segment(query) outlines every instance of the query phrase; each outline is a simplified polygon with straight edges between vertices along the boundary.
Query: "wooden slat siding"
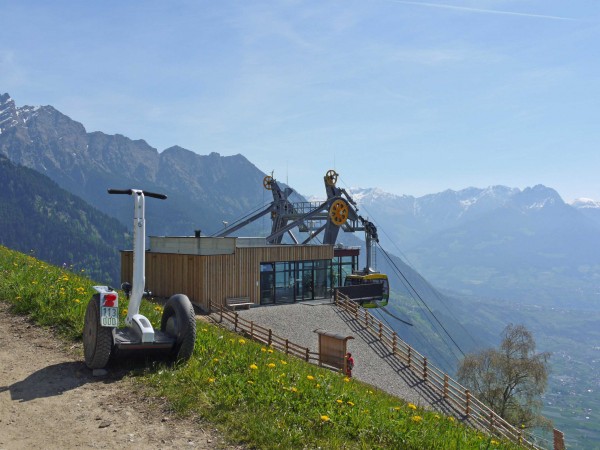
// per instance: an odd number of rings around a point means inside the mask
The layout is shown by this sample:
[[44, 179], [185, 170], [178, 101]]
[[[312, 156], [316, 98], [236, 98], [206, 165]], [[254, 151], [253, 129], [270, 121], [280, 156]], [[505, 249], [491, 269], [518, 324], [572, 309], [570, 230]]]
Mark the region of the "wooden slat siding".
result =
[[[223, 305], [226, 297], [249, 297], [252, 302], [256, 304], [260, 302], [260, 272], [260, 264], [267, 262], [321, 260], [333, 260], [333, 246], [299, 246], [292, 245], [288, 246], [279, 246], [236, 248], [234, 255], [189, 255], [146, 252], [146, 288], [158, 296], [168, 297], [177, 293], [185, 293], [191, 301], [206, 308], [210, 298], [214, 305]], [[132, 252], [124, 250], [121, 254], [121, 281], [132, 281]]]

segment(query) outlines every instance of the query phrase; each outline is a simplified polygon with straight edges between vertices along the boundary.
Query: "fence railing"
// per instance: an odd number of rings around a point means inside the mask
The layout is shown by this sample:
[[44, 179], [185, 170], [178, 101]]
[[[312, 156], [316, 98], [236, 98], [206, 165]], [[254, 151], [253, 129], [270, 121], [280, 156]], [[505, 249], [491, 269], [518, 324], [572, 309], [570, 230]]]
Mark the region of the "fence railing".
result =
[[289, 355], [302, 359], [307, 362], [319, 363], [319, 357], [318, 353], [310, 351], [309, 347], [304, 347], [292, 342], [288, 339], [276, 335], [271, 329], [263, 327], [241, 317], [237, 312], [226, 309], [220, 305], [210, 305], [213, 313], [215, 309], [221, 323], [225, 321], [232, 325], [235, 332], [243, 333], [251, 339], [262, 343]]
[[367, 309], [360, 308], [358, 304], [339, 292], [336, 291], [335, 304], [344, 310], [350, 315], [367, 331], [376, 338], [384, 345], [388, 347], [391, 352], [417, 376], [438, 392], [442, 398], [467, 419], [465, 422], [478, 429], [507, 439], [513, 442], [536, 450], [541, 448], [527, 439], [522, 431], [509, 423], [472, 395], [469, 390], [461, 385], [447, 374], [428, 362], [428, 359], [398, 337], [396, 333], [370, 314]]
[[[380, 343], [388, 347], [391, 353], [410, 369], [414, 374], [438, 392], [440, 396], [466, 419], [466, 423], [480, 430], [506, 439], [523, 446], [538, 450], [544, 449], [528, 440], [522, 430], [516, 428], [476, 398], [465, 388], [447, 374], [428, 362], [427, 358], [397, 336], [396, 332], [387, 327], [366, 310], [343, 294], [336, 292], [334, 299], [335, 304], [354, 318], [365, 330], [378, 339]], [[227, 322], [232, 326], [234, 331], [244, 334], [254, 340], [310, 363], [319, 364], [319, 354], [277, 335], [273, 331], [245, 319], [236, 312], [227, 309], [221, 304], [214, 305], [209, 303], [209, 312], [218, 314], [220, 323]]]

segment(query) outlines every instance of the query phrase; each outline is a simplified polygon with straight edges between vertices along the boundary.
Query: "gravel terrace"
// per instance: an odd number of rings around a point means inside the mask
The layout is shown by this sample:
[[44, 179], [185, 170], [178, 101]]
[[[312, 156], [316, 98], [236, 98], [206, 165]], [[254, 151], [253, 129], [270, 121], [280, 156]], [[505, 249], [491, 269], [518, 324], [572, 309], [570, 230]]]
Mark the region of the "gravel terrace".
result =
[[[370, 334], [352, 317], [329, 302], [313, 301], [284, 305], [263, 306], [238, 311], [240, 317], [266, 328], [272, 329], [274, 333], [314, 352], [318, 352], [318, 335], [313, 330], [321, 329], [347, 336], [354, 336], [348, 342], [348, 349], [352, 354], [355, 361], [353, 377], [422, 407], [452, 413], [440, 400], [440, 396], [402, 364]], [[213, 318], [218, 321], [218, 315], [213, 313]]]

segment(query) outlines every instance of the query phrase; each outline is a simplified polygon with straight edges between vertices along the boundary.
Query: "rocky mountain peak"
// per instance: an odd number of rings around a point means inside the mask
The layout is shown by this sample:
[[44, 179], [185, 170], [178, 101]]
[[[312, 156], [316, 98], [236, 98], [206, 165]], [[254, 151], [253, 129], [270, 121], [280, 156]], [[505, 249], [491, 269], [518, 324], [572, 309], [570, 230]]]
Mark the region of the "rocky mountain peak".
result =
[[535, 186], [526, 188], [519, 194], [515, 196], [515, 203], [520, 207], [524, 209], [531, 209], [535, 210], [553, 206], [561, 206], [566, 205], [556, 190], [540, 184]]
[[14, 101], [8, 93], [0, 95], [0, 135], [7, 129], [18, 124], [18, 118], [17, 109]]
[[596, 201], [592, 199], [588, 198], [578, 198], [569, 203], [571, 204], [570, 205], [577, 209], [599, 209], [600, 211], [600, 201]]

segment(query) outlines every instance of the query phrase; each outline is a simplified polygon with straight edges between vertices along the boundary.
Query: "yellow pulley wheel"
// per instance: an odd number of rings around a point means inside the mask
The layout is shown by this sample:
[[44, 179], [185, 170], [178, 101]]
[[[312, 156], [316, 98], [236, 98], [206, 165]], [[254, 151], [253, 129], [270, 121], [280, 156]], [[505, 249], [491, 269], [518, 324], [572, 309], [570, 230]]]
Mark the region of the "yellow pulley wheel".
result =
[[338, 226], [341, 226], [347, 221], [349, 212], [348, 204], [343, 200], [339, 199], [334, 201], [329, 210], [329, 215], [333, 223]]
[[271, 184], [273, 180], [273, 177], [268, 175], [264, 177], [263, 181], [263, 185], [266, 190], [272, 190]]
[[328, 170], [325, 176], [325, 181], [327, 185], [331, 186], [335, 186], [337, 182], [338, 177], [338, 173], [335, 170], [331, 169], [332, 170]]

